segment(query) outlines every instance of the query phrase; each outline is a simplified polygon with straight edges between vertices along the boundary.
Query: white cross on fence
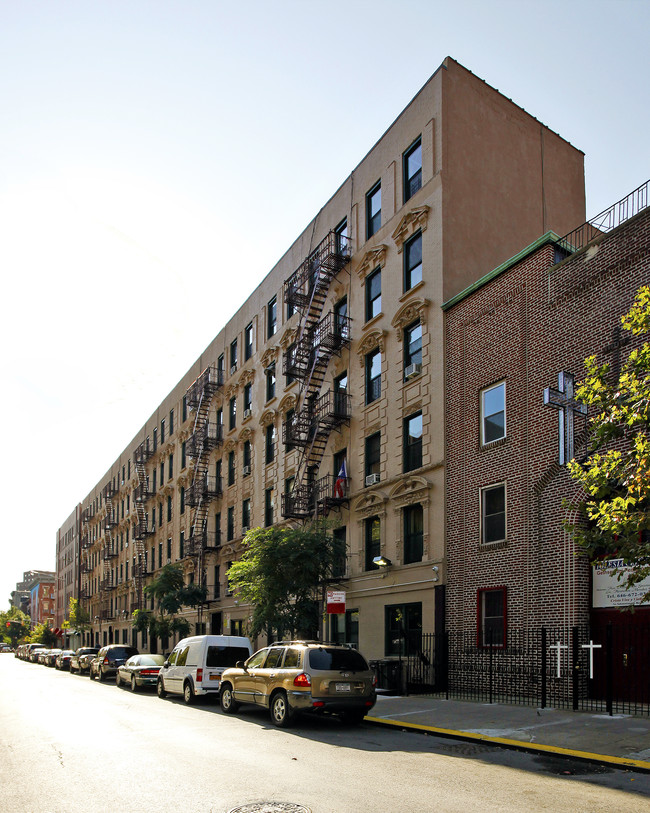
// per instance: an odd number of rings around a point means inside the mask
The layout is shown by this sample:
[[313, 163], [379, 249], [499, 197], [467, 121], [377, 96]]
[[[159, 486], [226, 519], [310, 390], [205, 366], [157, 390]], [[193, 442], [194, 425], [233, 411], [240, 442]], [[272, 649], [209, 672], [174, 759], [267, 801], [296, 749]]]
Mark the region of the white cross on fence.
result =
[[568, 649], [568, 645], [562, 644], [559, 641], [555, 644], [550, 646], [549, 649], [553, 650], [557, 650], [557, 677], [560, 678], [561, 676], [561, 649]]

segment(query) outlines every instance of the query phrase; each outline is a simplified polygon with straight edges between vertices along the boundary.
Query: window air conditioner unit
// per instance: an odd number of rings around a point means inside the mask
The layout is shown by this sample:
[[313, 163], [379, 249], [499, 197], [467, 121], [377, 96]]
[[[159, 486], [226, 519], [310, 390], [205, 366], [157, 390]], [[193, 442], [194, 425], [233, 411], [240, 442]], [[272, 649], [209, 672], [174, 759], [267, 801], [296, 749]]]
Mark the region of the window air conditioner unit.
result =
[[247, 476], [250, 475], [251, 469], [249, 465], [244, 465], [243, 468], [243, 476]]
[[244, 410], [243, 416], [244, 420], [245, 420], [251, 417], [252, 415], [252, 409], [248, 408]]
[[413, 363], [415, 364], [408, 365], [405, 370], [405, 380], [408, 380], [421, 374], [422, 367], [421, 363]]
[[371, 486], [376, 484], [380, 482], [380, 475], [377, 473], [376, 473], [365, 476], [365, 486]]
[[230, 367], [230, 374], [232, 377], [237, 370], [237, 366], [238, 365], [234, 364]]

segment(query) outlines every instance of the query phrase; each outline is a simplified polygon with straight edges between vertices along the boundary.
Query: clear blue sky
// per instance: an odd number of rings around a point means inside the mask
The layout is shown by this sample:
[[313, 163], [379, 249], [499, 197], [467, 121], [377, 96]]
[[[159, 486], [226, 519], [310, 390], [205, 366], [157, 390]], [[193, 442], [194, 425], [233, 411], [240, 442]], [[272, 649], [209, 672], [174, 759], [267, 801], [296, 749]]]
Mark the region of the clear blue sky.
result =
[[250, 2], [135, 0], [87, 1], [0, 0], [0, 265], [3, 275], [2, 330], [3, 538], [0, 550], [0, 608], [25, 569], [54, 569], [55, 532], [227, 320], [448, 54], [586, 153], [587, 216], [593, 216], [649, 178], [648, 42], [650, 4], [647, 0], [479, 1], [353, 0]]

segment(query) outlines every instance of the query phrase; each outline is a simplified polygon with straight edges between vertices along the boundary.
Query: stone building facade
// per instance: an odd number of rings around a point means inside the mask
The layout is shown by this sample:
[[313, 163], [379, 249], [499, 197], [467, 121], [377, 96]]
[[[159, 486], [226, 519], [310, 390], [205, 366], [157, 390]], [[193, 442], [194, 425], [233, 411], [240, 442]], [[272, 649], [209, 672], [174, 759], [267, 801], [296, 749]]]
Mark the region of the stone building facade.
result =
[[326, 513], [348, 554], [338, 587], [346, 591], [346, 611], [321, 634], [357, 644], [370, 659], [398, 656], [405, 635], [440, 630], [445, 624], [444, 337], [442, 304], [549, 228], [562, 234], [584, 221], [583, 154], [449, 57], [379, 140], [230, 320], [81, 502], [81, 596], [93, 620], [92, 639], [98, 642], [129, 641], [142, 648], [153, 645], [132, 632], [131, 612], [142, 605], [142, 588], [167, 562], [181, 562], [188, 580], [202, 581], [208, 589], [208, 605], [185, 614], [196, 630], [236, 632], [245, 630], [249, 612], [228, 589], [226, 571], [240, 554], [243, 535], [249, 527], [301, 521], [315, 511]]

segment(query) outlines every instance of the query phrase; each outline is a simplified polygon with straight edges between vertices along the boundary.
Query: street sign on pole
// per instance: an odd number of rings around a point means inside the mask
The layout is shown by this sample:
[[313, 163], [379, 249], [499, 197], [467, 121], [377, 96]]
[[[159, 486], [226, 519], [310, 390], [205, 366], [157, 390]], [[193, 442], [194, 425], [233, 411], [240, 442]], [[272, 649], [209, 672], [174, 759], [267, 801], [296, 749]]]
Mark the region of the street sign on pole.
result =
[[346, 595], [345, 591], [335, 591], [327, 590], [327, 614], [344, 614], [346, 609]]

